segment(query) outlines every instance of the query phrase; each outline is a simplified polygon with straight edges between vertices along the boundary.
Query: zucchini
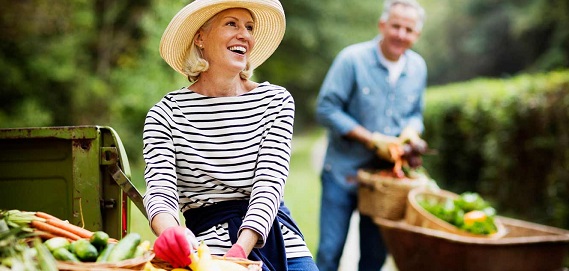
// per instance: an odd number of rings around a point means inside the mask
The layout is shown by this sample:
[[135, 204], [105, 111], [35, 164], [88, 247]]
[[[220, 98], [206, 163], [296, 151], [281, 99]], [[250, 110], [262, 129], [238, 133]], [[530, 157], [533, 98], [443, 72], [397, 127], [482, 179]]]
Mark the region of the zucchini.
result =
[[89, 240], [83, 239], [79, 239], [72, 242], [71, 243], [68, 248], [68, 249], [71, 253], [75, 253], [75, 247], [83, 243], [89, 243]]
[[50, 252], [52, 252], [57, 249], [61, 247], [63, 247], [67, 249], [69, 248], [70, 242], [67, 238], [61, 237], [53, 237], [53, 238], [46, 240], [43, 244], [47, 247]]
[[106, 232], [102, 231], [96, 231], [90, 238], [90, 243], [96, 247], [99, 252], [106, 248], [107, 244], [108, 244], [109, 236]]
[[52, 252], [53, 256], [56, 260], [74, 262], [80, 262], [80, 261], [75, 255], [65, 248], [62, 247], [57, 249]]
[[80, 261], [85, 262], [93, 262], [97, 260], [98, 254], [97, 248], [88, 241], [85, 239], [81, 239], [86, 241], [82, 242], [79, 242], [74, 245], [74, 253], [78, 258]]
[[146, 240], [144, 241], [142, 241], [137, 247], [133, 256], [133, 258], [136, 258], [144, 255], [145, 252], [150, 250], [150, 241]]
[[114, 243], [109, 243], [101, 252], [97, 258], [96, 262], [107, 262], [109, 256], [112, 249], [116, 244]]
[[130, 259], [134, 256], [136, 249], [141, 242], [141, 238], [140, 234], [136, 233], [129, 233], [122, 239], [113, 247], [107, 260], [109, 262], [117, 262], [123, 260]]

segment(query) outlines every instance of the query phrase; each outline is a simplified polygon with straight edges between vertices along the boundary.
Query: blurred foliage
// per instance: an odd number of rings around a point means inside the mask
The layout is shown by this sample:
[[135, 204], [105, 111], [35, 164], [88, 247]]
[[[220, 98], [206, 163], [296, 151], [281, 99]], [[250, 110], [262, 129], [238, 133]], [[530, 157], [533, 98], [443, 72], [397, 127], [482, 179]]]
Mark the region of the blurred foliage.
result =
[[[140, 156], [142, 124], [147, 110], [166, 93], [188, 84], [184, 77], [171, 70], [160, 57], [158, 51], [160, 36], [170, 20], [189, 0], [154, 1], [150, 0], [79, 0], [57, 1], [30, 0], [20, 1], [0, 0], [0, 86], [0, 127], [97, 124], [114, 126], [126, 139], [127, 149], [137, 160]], [[429, 67], [429, 84], [434, 85], [469, 79], [479, 76], [500, 77], [513, 75], [520, 72], [538, 72], [569, 66], [569, 3], [564, 0], [471, 0], [463, 1], [441, 0], [419, 0], [427, 12], [426, 26], [416, 48], [425, 58]], [[287, 17], [287, 30], [282, 44], [271, 58], [254, 72], [254, 80], [267, 81], [284, 86], [294, 95], [297, 106], [296, 130], [300, 132], [315, 125], [313, 116], [315, 99], [322, 81], [336, 54], [347, 45], [371, 39], [378, 34], [377, 21], [381, 11], [381, 1], [363, 0], [356, 4], [338, 0], [305, 1], [299, 0], [282, 1]]]
[[499, 214], [507, 214], [560, 227], [569, 228], [569, 207], [567, 203], [569, 190], [569, 70], [533, 75], [522, 75], [507, 79], [477, 79], [468, 82], [430, 88], [427, 97], [428, 110], [425, 116], [426, 132], [425, 136], [430, 146], [438, 151], [438, 155], [425, 157], [425, 167], [442, 188], [457, 192], [476, 191], [495, 202]]
[[[567, 146], [567, 127], [562, 123], [567, 113], [567, 100], [560, 84], [530, 75], [517, 77], [521, 73], [538, 73], [569, 67], [569, 0], [420, 0], [427, 12], [427, 22], [415, 49], [425, 57], [429, 70], [429, 85], [435, 86], [482, 77], [506, 78], [515, 76], [515, 80], [481, 80], [450, 86], [443, 91], [432, 88], [426, 114], [430, 123], [427, 132], [433, 134], [432, 141], [446, 141], [450, 144], [437, 144], [442, 160], [432, 161], [439, 170], [438, 178], [459, 183], [465, 188], [493, 192], [497, 198], [506, 198], [514, 188], [523, 192], [546, 187], [547, 191], [537, 195], [537, 206], [546, 206], [547, 215], [568, 212], [561, 199], [568, 194], [566, 180], [567, 156], [558, 145]], [[60, 1], [26, 0], [18, 1], [0, 0], [0, 127], [80, 125], [110, 125], [120, 134], [132, 162], [141, 163], [143, 122], [148, 109], [168, 92], [189, 84], [186, 79], [171, 69], [159, 56], [158, 49], [161, 36], [169, 21], [189, 0], [74, 0]], [[325, 75], [336, 54], [347, 45], [372, 39], [377, 33], [377, 20], [381, 11], [381, 1], [361, 0], [356, 3], [339, 0], [306, 1], [302, 0], [282, 0], [287, 18], [287, 30], [283, 41], [273, 56], [254, 72], [255, 81], [268, 81], [286, 87], [295, 97], [297, 112], [294, 133], [306, 132], [315, 125], [313, 117], [315, 98]], [[524, 207], [532, 203], [524, 202], [520, 192], [512, 202], [512, 206]], [[521, 185], [515, 182], [527, 176], [544, 181]], [[556, 86], [561, 90], [555, 94], [531, 96]], [[491, 181], [497, 178], [506, 179], [500, 187]], [[562, 73], [547, 79], [552, 80], [568, 75]]]
[[549, 71], [569, 66], [569, 0], [471, 0], [463, 1], [441, 0], [435, 2], [427, 1], [425, 5], [427, 12], [427, 22], [417, 49], [425, 57], [429, 70], [429, 85], [437, 85], [466, 80], [481, 76], [488, 77], [507, 77], [523, 72], [532, 72]]

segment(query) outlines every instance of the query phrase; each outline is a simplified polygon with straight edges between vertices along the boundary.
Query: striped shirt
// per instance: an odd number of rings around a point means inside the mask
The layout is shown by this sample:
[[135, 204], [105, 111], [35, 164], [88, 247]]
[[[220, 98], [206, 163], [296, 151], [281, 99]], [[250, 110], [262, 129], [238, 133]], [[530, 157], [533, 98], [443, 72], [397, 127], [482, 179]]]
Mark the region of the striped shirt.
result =
[[[249, 206], [241, 227], [251, 229], [261, 235], [257, 247], [263, 246], [282, 199], [289, 168], [295, 106], [293, 98], [285, 88], [265, 82], [249, 92], [239, 96], [227, 97], [207, 97], [186, 88], [171, 92], [150, 109], [146, 117], [143, 136], [144, 148], [146, 192], [144, 202], [150, 221], [159, 213], [168, 213], [177, 219], [180, 211], [203, 207], [226, 200], [249, 200]], [[210, 247], [212, 254], [223, 255], [231, 246], [226, 222], [199, 233], [195, 233], [198, 240], [202, 240]], [[281, 224], [288, 258], [312, 256], [301, 237]]]

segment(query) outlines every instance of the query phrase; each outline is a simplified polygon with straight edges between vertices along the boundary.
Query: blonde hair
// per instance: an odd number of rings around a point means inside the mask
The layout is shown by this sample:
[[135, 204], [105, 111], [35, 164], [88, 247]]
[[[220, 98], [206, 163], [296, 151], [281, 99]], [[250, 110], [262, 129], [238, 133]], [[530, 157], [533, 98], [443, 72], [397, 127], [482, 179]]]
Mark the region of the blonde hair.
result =
[[[193, 41], [189, 49], [186, 57], [185, 66], [183, 70], [187, 77], [190, 82], [193, 83], [197, 81], [201, 73], [207, 71], [209, 67], [208, 61], [203, 58], [202, 48], [198, 47]], [[249, 62], [247, 62], [245, 69], [240, 72], [240, 78], [245, 80], [250, 78], [253, 74], [253, 70]], [[219, 13], [211, 17], [207, 22], [203, 24], [199, 31], [209, 31], [210, 28], [213, 21], [218, 15]], [[195, 35], [191, 41], [195, 40]], [[199, 34], [196, 32], [196, 36]]]

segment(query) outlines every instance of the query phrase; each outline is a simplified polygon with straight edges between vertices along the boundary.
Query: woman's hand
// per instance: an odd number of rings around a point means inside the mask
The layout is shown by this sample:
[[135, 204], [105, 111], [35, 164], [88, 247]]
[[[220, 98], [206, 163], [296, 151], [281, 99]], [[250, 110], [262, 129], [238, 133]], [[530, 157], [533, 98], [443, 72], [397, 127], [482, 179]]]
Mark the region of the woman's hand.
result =
[[260, 236], [258, 233], [250, 229], [245, 228], [241, 232], [236, 243], [235, 243], [225, 255], [227, 257], [233, 257], [246, 259], [248, 255], [254, 247], [258, 240]]
[[196, 249], [197, 241], [193, 233], [188, 229], [182, 226], [173, 226], [164, 230], [158, 237], [154, 244], [154, 251], [157, 257], [168, 262], [175, 268], [186, 267], [191, 263], [190, 254]]
[[247, 257], [247, 256], [244, 250], [240, 245], [236, 243], [230, 249], [225, 255], [225, 257], [230, 257], [246, 259]]

